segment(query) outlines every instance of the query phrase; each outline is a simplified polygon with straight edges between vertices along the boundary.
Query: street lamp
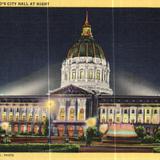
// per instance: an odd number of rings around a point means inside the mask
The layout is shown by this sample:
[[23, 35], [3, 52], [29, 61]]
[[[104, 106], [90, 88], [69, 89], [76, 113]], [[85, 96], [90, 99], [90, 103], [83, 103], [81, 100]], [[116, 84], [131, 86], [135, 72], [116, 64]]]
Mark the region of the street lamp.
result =
[[51, 143], [51, 110], [54, 109], [55, 105], [55, 101], [50, 99], [46, 102], [46, 108], [47, 106], [49, 117], [49, 118], [48, 122], [49, 120], [48, 124], [49, 122], [48, 130], [49, 128], [48, 135], [48, 143]]
[[10, 142], [8, 132], [9, 127], [9, 123], [7, 122], [3, 122], [1, 125], [1, 127], [4, 131], [5, 129], [5, 135], [3, 135], [1, 136], [5, 138], [2, 140], [6, 142], [3, 143], [9, 143]]
[[97, 122], [96, 118], [92, 117], [93, 118], [88, 118], [86, 121], [87, 128], [88, 127], [95, 127]]

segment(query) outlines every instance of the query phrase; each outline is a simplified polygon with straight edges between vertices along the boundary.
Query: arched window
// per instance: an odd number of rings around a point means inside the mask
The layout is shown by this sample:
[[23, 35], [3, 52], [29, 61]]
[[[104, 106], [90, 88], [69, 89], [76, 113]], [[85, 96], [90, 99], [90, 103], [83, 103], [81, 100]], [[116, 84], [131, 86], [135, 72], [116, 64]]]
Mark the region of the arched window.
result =
[[70, 109], [69, 120], [73, 121], [74, 119], [74, 112], [75, 114], [74, 108], [72, 108]]
[[88, 79], [93, 79], [93, 69], [90, 69], [88, 72]]
[[82, 69], [80, 69], [80, 79], [83, 79], [84, 77], [84, 70]]
[[60, 117], [59, 115], [60, 119], [60, 120], [64, 120], [65, 116], [65, 110], [66, 109], [62, 108], [60, 110]]
[[96, 73], [96, 79], [99, 80], [100, 80], [100, 70], [97, 70]]
[[76, 78], [76, 70], [74, 68], [72, 71], [72, 80], [75, 80]]
[[84, 120], [84, 109], [82, 107], [79, 112], [79, 120]]

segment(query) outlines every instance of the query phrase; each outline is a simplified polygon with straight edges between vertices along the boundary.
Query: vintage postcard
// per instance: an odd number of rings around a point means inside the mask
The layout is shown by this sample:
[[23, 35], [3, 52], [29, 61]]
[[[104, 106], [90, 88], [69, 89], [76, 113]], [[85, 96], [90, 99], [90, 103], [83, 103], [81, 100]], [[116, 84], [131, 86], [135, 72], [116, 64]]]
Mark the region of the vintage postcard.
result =
[[77, 159], [88, 160], [92, 159], [109, 160], [142, 159], [149, 160], [160, 160], [160, 62], [160, 56], [159, 52], [160, 48], [160, 4], [156, 1], [119, 0], [99, 1], [72, 1], [30, 0], [26, 1], [18, 0], [0, 0], [0, 117], [0, 160], [13, 159], [37, 159], [70, 160]]

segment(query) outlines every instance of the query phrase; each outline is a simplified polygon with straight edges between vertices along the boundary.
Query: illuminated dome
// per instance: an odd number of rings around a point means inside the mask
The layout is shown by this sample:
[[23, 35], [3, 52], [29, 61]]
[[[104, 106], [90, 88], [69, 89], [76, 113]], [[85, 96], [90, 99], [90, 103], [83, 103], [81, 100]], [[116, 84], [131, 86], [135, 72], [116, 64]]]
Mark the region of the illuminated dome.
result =
[[101, 93], [112, 94], [112, 90], [110, 89], [109, 82], [110, 69], [108, 60], [106, 61], [104, 52], [100, 45], [96, 43], [93, 37], [91, 29], [91, 26], [88, 21], [88, 14], [87, 12], [85, 22], [82, 28], [82, 31], [80, 39], [68, 50], [67, 57], [63, 62], [61, 72], [61, 87], [72, 84], [87, 90], [89, 91], [93, 91], [97, 93]]
[[82, 36], [77, 43], [76, 43], [69, 49], [68, 53], [67, 58], [82, 57], [91, 57], [96, 58], [105, 59], [104, 53], [101, 47], [97, 44], [93, 38], [93, 37]]

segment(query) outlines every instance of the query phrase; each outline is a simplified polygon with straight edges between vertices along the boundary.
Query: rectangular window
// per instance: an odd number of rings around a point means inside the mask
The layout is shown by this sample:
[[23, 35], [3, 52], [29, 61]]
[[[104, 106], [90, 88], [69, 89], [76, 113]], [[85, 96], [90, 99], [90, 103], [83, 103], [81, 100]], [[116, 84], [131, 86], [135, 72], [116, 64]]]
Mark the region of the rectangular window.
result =
[[150, 110], [147, 110], [147, 114], [151, 113], [150, 112]]
[[76, 78], [76, 70], [74, 68], [72, 71], [72, 80], [75, 80]]
[[127, 114], [128, 112], [126, 108], [124, 111], [124, 114]]
[[154, 114], [157, 114], [158, 112], [156, 108], [154, 111]]
[[134, 114], [135, 112], [135, 110], [132, 110], [131, 113]]
[[96, 75], [96, 79], [99, 80], [100, 80], [100, 70], [97, 70]]

